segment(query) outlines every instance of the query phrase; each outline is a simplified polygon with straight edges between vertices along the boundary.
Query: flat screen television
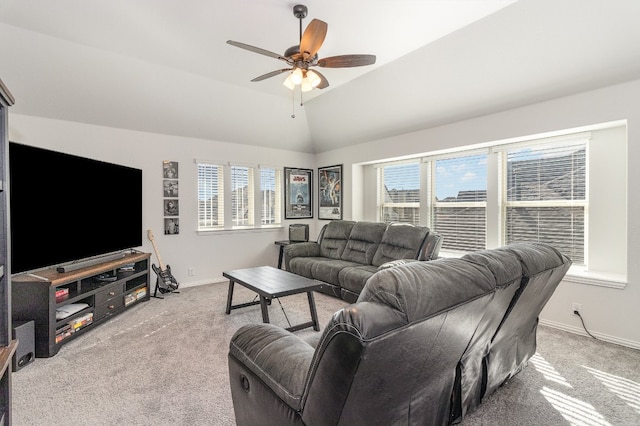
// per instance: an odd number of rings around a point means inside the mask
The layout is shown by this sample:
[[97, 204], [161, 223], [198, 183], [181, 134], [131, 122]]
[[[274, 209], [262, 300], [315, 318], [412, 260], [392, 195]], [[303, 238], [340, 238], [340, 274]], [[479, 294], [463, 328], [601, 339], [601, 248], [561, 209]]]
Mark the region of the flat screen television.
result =
[[142, 218], [142, 170], [125, 166], [17, 143], [9, 142], [9, 193], [11, 245], [11, 273], [15, 274], [119, 252], [141, 246], [143, 237]]

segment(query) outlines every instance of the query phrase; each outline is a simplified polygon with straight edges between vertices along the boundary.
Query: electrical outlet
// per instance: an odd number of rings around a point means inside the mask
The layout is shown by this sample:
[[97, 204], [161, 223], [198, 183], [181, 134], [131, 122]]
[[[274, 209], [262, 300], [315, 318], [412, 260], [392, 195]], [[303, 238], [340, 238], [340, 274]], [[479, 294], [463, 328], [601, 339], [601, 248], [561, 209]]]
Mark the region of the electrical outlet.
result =
[[573, 302], [571, 306], [571, 313], [574, 314], [577, 312], [581, 314], [582, 312], [582, 304], [577, 303]]
[[195, 274], [194, 268], [193, 267], [189, 267], [187, 270], [187, 274], [189, 277], [193, 277]]

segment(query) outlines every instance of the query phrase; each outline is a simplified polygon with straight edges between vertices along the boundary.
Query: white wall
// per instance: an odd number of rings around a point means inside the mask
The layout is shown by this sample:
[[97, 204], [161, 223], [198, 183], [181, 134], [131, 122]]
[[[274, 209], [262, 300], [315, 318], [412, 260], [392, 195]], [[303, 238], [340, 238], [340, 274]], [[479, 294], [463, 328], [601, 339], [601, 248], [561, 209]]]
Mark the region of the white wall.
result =
[[[277, 265], [278, 248], [273, 241], [288, 238], [288, 223], [310, 223], [310, 235], [315, 236], [317, 232], [313, 220], [285, 221], [284, 228], [254, 231], [231, 231], [201, 236], [196, 235], [197, 183], [195, 158], [289, 167], [312, 168], [314, 164], [312, 155], [243, 145], [146, 133], [19, 115], [9, 113], [9, 136], [12, 141], [143, 169], [143, 225], [145, 232], [142, 250], [153, 254], [153, 249], [145, 233], [151, 228], [163, 262], [171, 266], [172, 272], [183, 287], [196, 284], [222, 280], [222, 271], [258, 265]], [[163, 209], [162, 160], [178, 161], [179, 167], [180, 235], [163, 235]], [[37, 231], [34, 230], [34, 244], [51, 244], [37, 241]], [[187, 275], [187, 268], [193, 268], [195, 273], [192, 277]], [[113, 195], [105, 193], [105, 202]], [[154, 255], [152, 261], [158, 263]]]
[[[561, 283], [541, 315], [541, 322], [571, 331], [583, 333], [579, 318], [573, 315], [570, 309], [572, 302], [581, 303], [583, 307], [583, 316], [589, 330], [598, 338], [640, 349], [640, 310], [638, 306], [640, 299], [640, 262], [635, 261], [640, 257], [640, 192], [634, 190], [640, 182], [640, 80], [608, 87], [459, 122], [379, 140], [320, 154], [316, 158], [316, 165], [343, 163], [344, 169], [357, 176], [358, 186], [344, 186], [345, 198], [344, 214], [346, 219], [373, 220], [376, 212], [363, 205], [363, 200], [374, 196], [375, 188], [371, 188], [371, 172], [360, 164], [386, 159], [409, 156], [470, 145], [589, 126], [627, 119], [627, 153], [628, 191], [626, 215], [615, 212], [614, 216], [628, 219], [626, 240], [628, 260], [627, 284], [624, 290], [577, 283], [566, 280]], [[608, 206], [594, 206], [594, 212], [606, 212]], [[606, 153], [600, 152], [603, 162], [607, 162]], [[607, 230], [594, 230], [593, 232], [607, 232]]]

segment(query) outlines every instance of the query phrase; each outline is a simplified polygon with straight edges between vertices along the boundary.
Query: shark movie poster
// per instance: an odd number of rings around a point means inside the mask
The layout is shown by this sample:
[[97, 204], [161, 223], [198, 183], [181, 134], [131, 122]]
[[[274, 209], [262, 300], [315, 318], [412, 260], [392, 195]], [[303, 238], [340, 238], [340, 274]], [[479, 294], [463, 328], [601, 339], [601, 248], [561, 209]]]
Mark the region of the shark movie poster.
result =
[[312, 201], [312, 176], [313, 170], [305, 169], [285, 168], [285, 219], [302, 218], [313, 218]]

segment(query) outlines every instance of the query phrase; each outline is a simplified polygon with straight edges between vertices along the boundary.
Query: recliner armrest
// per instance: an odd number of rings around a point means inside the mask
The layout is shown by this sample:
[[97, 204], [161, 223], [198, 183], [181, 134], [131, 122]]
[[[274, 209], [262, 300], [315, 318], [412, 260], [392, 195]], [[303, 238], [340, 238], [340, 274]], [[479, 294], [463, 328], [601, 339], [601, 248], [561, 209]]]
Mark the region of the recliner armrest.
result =
[[[288, 405], [295, 410], [299, 410], [301, 396], [304, 390], [305, 381], [314, 354], [315, 348], [294, 334], [275, 325], [262, 323], [244, 325], [236, 331], [230, 342], [229, 357], [232, 357], [257, 377]], [[237, 379], [238, 383], [231, 383], [231, 386], [243, 386], [241, 377], [230, 377], [231, 382]], [[251, 386], [256, 386], [259, 384], [254, 382]]]
[[284, 247], [284, 251], [283, 251], [286, 269], [290, 271], [289, 263], [292, 258], [299, 257], [315, 257], [320, 256], [320, 244], [316, 242], [303, 242], [299, 243], [294, 243]]

